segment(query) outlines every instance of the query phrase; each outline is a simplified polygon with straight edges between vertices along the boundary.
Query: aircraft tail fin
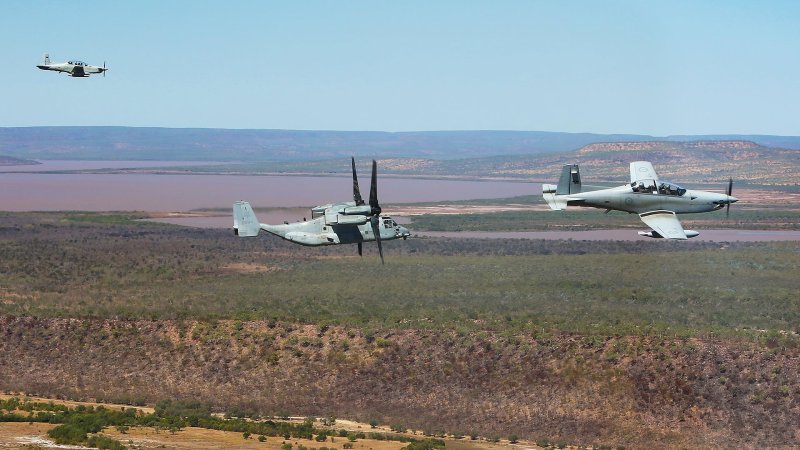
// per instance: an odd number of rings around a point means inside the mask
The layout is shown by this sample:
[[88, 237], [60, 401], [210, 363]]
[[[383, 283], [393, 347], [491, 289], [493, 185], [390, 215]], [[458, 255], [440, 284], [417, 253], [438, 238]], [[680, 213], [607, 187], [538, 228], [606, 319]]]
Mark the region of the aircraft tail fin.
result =
[[47, 53], [45, 53], [43, 57], [43, 65], [50, 65], [50, 61], [49, 54]]
[[260, 225], [251, 206], [248, 202], [238, 201], [233, 204], [233, 215], [234, 223], [233, 227], [235, 235], [242, 237], [251, 237], [258, 236], [260, 229]]
[[581, 184], [579, 168], [577, 164], [568, 164], [563, 166], [561, 175], [557, 185], [545, 184], [542, 185], [543, 196], [549, 207], [554, 210], [563, 210], [567, 208], [568, 201], [567, 196], [581, 192]]
[[567, 195], [576, 194], [581, 192], [581, 183], [579, 167], [577, 164], [568, 164], [563, 166], [561, 176], [558, 183], [556, 191], [556, 195]]

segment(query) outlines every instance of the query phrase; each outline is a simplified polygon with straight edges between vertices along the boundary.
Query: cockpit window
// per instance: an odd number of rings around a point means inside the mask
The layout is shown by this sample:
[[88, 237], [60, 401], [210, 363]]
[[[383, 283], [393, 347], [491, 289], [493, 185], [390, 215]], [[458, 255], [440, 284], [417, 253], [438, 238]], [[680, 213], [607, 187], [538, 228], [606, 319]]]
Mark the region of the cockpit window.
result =
[[655, 180], [641, 180], [637, 182], [631, 183], [631, 187], [634, 192], [651, 194], [655, 194], [677, 196], [681, 196], [686, 193], [686, 189], [672, 183], [659, 181], [657, 184]]
[[387, 228], [392, 228], [397, 226], [397, 224], [393, 219], [389, 218], [384, 218], [383, 221], [384, 227]]
[[665, 195], [680, 196], [685, 195], [686, 189], [674, 184], [667, 182], [661, 182], [659, 186], [659, 194]]

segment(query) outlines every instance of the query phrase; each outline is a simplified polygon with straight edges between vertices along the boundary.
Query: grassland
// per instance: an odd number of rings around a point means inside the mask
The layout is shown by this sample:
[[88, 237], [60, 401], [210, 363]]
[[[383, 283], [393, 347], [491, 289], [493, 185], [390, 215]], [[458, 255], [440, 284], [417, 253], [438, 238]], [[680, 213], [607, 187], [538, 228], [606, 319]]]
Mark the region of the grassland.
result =
[[[606, 214], [602, 210], [583, 208], [583, 209], [554, 212], [548, 211], [519, 211], [497, 212], [482, 214], [430, 214], [413, 217], [411, 228], [417, 231], [577, 231], [599, 229], [618, 229], [622, 228], [639, 229], [647, 228], [636, 215], [622, 212], [614, 212]], [[710, 214], [682, 214], [679, 219], [686, 229], [743, 229], [796, 230], [800, 229], [800, 210], [770, 209], [736, 209], [727, 220], [724, 211]]]
[[218, 408], [234, 406], [264, 413], [287, 412], [397, 422], [423, 430], [552, 440], [585, 445], [604, 443], [633, 446], [795, 445], [800, 418], [793, 403], [799, 398], [800, 310], [799, 243], [619, 242], [423, 239], [386, 242], [387, 266], [380, 266], [374, 247], [366, 246], [363, 260], [350, 247], [304, 248], [274, 238], [240, 239], [225, 231], [194, 229], [137, 221], [141, 214], [70, 213], [2, 213], [0, 222], [0, 388], [52, 395], [152, 404], [164, 398], [199, 399]]
[[138, 215], [71, 214], [2, 217], [1, 279], [4, 289], [0, 311], [7, 314], [24, 314], [48, 317], [104, 317], [109, 318], [286, 320], [377, 328], [396, 327], [479, 330], [554, 330], [585, 333], [641, 334], [655, 330], [681, 336], [704, 335], [708, 333], [749, 334], [753, 330], [800, 331], [800, 303], [795, 294], [800, 287], [794, 270], [800, 265], [797, 243], [719, 245], [711, 243], [632, 242], [611, 244], [566, 242], [421, 239], [387, 243], [388, 266], [377, 265], [371, 246], [363, 259], [354, 256], [352, 247], [318, 249], [296, 248], [278, 239], [238, 239], [223, 231], [190, 229], [130, 220]]

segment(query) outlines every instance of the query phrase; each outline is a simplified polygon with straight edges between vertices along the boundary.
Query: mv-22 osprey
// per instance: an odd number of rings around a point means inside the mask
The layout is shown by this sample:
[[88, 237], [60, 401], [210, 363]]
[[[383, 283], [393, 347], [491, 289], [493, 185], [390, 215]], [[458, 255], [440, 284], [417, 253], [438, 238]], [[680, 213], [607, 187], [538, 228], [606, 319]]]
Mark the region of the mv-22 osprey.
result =
[[730, 179], [725, 194], [696, 190], [689, 190], [668, 182], [661, 181], [650, 162], [644, 161], [630, 162], [631, 183], [619, 187], [589, 191], [582, 191], [579, 167], [575, 164], [564, 165], [558, 185], [543, 184], [543, 196], [552, 210], [563, 210], [570, 206], [590, 207], [610, 210], [616, 210], [638, 214], [642, 221], [653, 230], [645, 232], [640, 230], [639, 235], [655, 238], [684, 239], [699, 236], [697, 231], [683, 229], [675, 214], [710, 212], [726, 207], [729, 214], [730, 204], [739, 200], [732, 196], [732, 179]]
[[357, 243], [358, 254], [362, 256], [362, 242], [376, 240], [382, 264], [384, 260], [381, 241], [401, 238], [405, 239], [411, 235], [407, 228], [398, 225], [390, 216], [381, 216], [382, 211], [377, 199], [377, 164], [373, 159], [369, 204], [365, 204], [360, 193], [354, 159], [352, 157], [353, 193], [353, 201], [323, 205], [312, 208], [312, 219], [308, 221], [272, 225], [260, 223], [257, 219], [250, 204], [244, 201], [238, 201], [233, 204], [234, 233], [241, 237], [256, 237], [261, 229], [292, 242], [308, 246], [318, 246]]
[[92, 74], [102, 73], [105, 77], [105, 73], [108, 69], [105, 66], [105, 61], [102, 67], [89, 65], [81, 61], [70, 61], [62, 63], [51, 63], [50, 59], [48, 54], [44, 54], [43, 64], [37, 65], [38, 69], [65, 73], [72, 77], [88, 77]]

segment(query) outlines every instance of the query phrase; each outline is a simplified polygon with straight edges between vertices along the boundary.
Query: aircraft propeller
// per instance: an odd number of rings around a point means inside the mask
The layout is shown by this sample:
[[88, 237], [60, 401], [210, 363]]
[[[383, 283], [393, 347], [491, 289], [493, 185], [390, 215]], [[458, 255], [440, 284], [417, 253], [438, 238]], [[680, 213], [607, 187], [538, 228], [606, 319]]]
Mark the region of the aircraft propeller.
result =
[[731, 200], [732, 194], [732, 183], [733, 185], [732, 177], [729, 177], [729, 181], [727, 186], [725, 190], [726, 196], [725, 200], [720, 200], [713, 202], [721, 207], [725, 204], [726, 210], [726, 219], [730, 218], [729, 217], [730, 211], [730, 207], [731, 203], [736, 202], [737, 199]]
[[726, 211], [726, 221], [729, 217], [730, 209], [731, 201], [730, 203], [730, 198], [732, 194], [732, 177], [729, 177], [729, 181], [726, 192], [726, 197], [727, 202]]
[[[377, 198], [377, 163], [373, 159], [369, 199], [370, 212], [369, 217], [370, 224], [377, 243], [382, 264], [385, 264], [382, 248], [382, 243], [380, 231], [380, 215], [382, 211]], [[361, 196], [355, 166], [354, 157], [351, 157], [351, 161], [353, 178], [353, 198], [357, 207], [366, 204]], [[359, 256], [362, 256], [362, 242], [357, 243]]]
[[365, 204], [365, 203], [361, 196], [358, 183], [355, 164], [354, 157], [351, 157], [352, 170], [353, 180], [353, 199], [356, 205], [356, 206], [360, 206]]

